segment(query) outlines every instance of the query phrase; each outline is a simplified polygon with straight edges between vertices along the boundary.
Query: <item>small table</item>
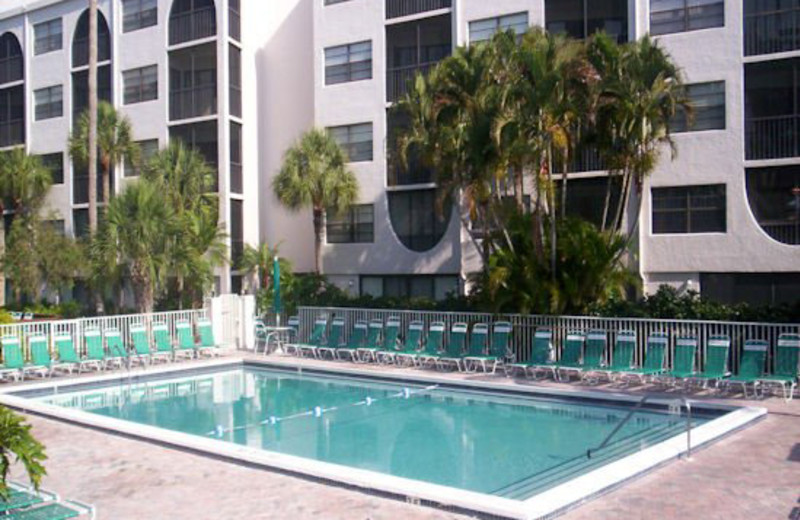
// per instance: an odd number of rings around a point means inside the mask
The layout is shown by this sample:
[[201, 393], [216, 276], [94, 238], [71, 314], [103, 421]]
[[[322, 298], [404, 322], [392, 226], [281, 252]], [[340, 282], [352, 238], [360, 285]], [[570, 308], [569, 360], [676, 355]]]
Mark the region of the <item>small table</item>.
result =
[[[295, 329], [287, 326], [265, 326], [260, 330], [265, 334], [264, 341], [265, 345], [264, 352], [264, 356], [274, 352], [279, 348], [282, 348], [283, 344], [291, 340], [292, 335], [295, 333]], [[270, 342], [274, 341], [275, 346], [274, 350], [270, 348]]]

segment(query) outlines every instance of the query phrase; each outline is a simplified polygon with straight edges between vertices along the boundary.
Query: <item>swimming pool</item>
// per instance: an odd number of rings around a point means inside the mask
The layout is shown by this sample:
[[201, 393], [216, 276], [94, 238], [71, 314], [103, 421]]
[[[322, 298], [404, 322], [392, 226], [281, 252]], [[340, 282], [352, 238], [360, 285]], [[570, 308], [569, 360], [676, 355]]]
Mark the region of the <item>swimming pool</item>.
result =
[[[173, 371], [132, 378], [108, 378], [57, 388], [45, 385], [16, 395], [31, 404], [74, 416], [92, 416], [102, 424], [137, 426], [147, 432], [168, 430], [196, 449], [200, 445], [220, 455], [260, 453], [280, 468], [322, 478], [350, 484], [502, 516], [535, 517], [545, 510], [543, 499], [561, 510], [570, 498], [561, 496], [569, 489], [573, 502], [585, 498], [579, 482], [589, 485], [605, 478], [625, 480], [624, 462], [638, 469], [643, 454], [650, 453], [649, 468], [680, 454], [686, 447], [687, 417], [677, 402], [650, 402], [631, 413], [633, 402], [608, 396], [562, 395], [551, 392], [532, 392], [428, 378], [397, 380], [351, 371], [300, 371], [279, 366], [216, 363], [203, 370]], [[743, 409], [695, 406], [691, 419], [695, 443], [701, 443], [713, 428]], [[661, 458], [651, 455], [661, 449]]]

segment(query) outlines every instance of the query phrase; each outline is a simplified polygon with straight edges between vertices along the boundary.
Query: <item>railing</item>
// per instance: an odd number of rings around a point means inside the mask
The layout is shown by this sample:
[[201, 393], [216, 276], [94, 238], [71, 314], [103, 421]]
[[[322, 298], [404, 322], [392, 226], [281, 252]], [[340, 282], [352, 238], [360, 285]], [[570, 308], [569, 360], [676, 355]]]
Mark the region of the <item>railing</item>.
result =
[[174, 45], [186, 42], [214, 36], [216, 33], [216, 13], [214, 7], [209, 7], [193, 11], [172, 15], [169, 24], [169, 41], [170, 45]]
[[794, 222], [768, 223], [759, 223], [765, 232], [774, 239], [782, 243], [790, 245], [800, 245], [800, 221], [796, 221]]
[[744, 52], [746, 56], [760, 55], [783, 52], [800, 49], [800, 9], [793, 8], [791, 9], [777, 10], [769, 12], [745, 15], [744, 24]]
[[130, 337], [130, 326], [138, 324], [144, 324], [150, 326], [154, 323], [159, 322], [167, 323], [172, 337], [176, 337], [175, 324], [180, 321], [188, 321], [194, 324], [198, 319], [209, 317], [206, 309], [195, 310], [173, 311], [156, 313], [84, 318], [69, 320], [41, 321], [23, 322], [5, 325], [0, 325], [0, 337], [12, 335], [21, 338], [24, 352], [26, 359], [30, 357], [28, 342], [24, 340], [34, 335], [47, 335], [51, 351], [55, 350], [54, 337], [58, 334], [70, 334], [79, 355], [86, 355], [84, 336], [85, 330], [94, 328], [104, 330], [115, 328], [119, 330], [123, 339], [127, 343]]
[[450, 8], [452, 4], [451, 0], [386, 0], [385, 7], [387, 19], [407, 16], [419, 13], [441, 9]]
[[409, 86], [414, 80], [418, 72], [424, 75], [429, 72], [431, 68], [439, 62], [430, 62], [422, 64], [395, 68], [387, 70], [387, 102], [395, 102], [405, 95], [409, 90]]
[[[607, 169], [605, 164], [596, 147], [586, 147], [578, 152], [572, 157], [569, 158], [569, 163], [566, 170], [567, 173], [602, 171]], [[554, 166], [554, 173], [564, 173], [564, 169], [562, 161], [555, 161]]]
[[800, 116], [792, 115], [751, 118], [745, 120], [746, 142], [746, 156], [747, 160], [772, 159], [800, 156], [800, 139], [798, 133], [800, 129]]
[[216, 85], [209, 85], [200, 87], [177, 90], [170, 91], [170, 120], [176, 120], [213, 115], [217, 113], [217, 106]]
[[17, 120], [13, 120], [8, 122], [0, 123], [0, 147], [13, 146], [24, 142], [24, 122], [21, 118]]
[[[72, 66], [75, 68], [88, 65], [89, 61], [89, 43], [88, 38], [84, 39], [76, 39], [72, 47]], [[110, 42], [108, 33], [100, 33], [98, 36], [98, 64], [110, 60]]]
[[435, 182], [435, 174], [433, 170], [424, 166], [418, 158], [412, 157], [408, 162], [408, 167], [405, 169], [399, 161], [390, 161], [387, 169], [388, 177], [387, 181], [389, 186], [399, 186], [419, 184], [426, 184]]
[[[745, 323], [690, 320], [668, 320], [658, 319], [552, 316], [509, 314], [497, 315], [486, 313], [380, 310], [373, 309], [301, 307], [299, 311], [301, 322], [300, 338], [307, 338], [315, 317], [321, 314], [345, 318], [346, 334], [350, 332], [356, 321], [378, 319], [385, 321], [390, 316], [400, 316], [403, 331], [413, 320], [423, 320], [427, 326], [434, 321], [443, 321], [449, 329], [454, 322], [465, 322], [471, 324], [482, 322], [507, 321], [513, 323], [514, 331], [510, 347], [510, 356], [519, 361], [529, 360], [536, 329], [541, 327], [550, 328], [553, 332], [553, 342], [558, 358], [568, 331], [602, 330], [607, 332], [610, 346], [619, 331], [628, 330], [636, 332], [637, 346], [634, 359], [637, 364], [643, 361], [647, 337], [656, 332], [668, 333], [672, 345], [678, 336], [693, 336], [698, 338], [700, 347], [700, 367], [704, 361], [706, 344], [709, 338], [715, 335], [727, 335], [732, 341], [730, 365], [734, 370], [738, 369], [741, 348], [746, 339], [763, 339], [769, 341], [771, 349], [775, 348], [780, 333], [800, 333], [800, 324]], [[667, 357], [671, 364], [671, 350]], [[770, 350], [769, 357], [771, 363], [772, 354]]]

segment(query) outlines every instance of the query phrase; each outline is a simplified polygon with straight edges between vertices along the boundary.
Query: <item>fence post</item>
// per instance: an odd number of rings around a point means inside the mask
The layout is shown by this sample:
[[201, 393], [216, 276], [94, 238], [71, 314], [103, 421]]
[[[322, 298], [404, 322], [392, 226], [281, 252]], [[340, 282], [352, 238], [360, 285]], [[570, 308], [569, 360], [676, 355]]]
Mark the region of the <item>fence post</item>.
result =
[[249, 294], [240, 297], [241, 310], [240, 311], [240, 321], [241, 325], [238, 336], [242, 339], [238, 342], [240, 349], [251, 350], [255, 350], [255, 325], [256, 305], [255, 296]]

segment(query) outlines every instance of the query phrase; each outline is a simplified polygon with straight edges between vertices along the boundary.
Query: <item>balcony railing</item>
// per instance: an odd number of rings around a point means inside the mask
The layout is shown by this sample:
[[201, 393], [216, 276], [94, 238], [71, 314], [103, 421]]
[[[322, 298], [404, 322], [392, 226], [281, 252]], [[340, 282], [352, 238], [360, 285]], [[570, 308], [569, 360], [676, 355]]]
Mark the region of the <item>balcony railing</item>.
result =
[[770, 223], [764, 222], [760, 223], [765, 232], [774, 239], [784, 244], [793, 245], [800, 245], [800, 221], [795, 221], [793, 222], [776, 222]]
[[424, 167], [420, 161], [412, 159], [409, 163], [408, 168], [403, 168], [401, 164], [390, 162], [387, 169], [388, 175], [388, 186], [402, 186], [420, 184], [427, 184], [435, 182], [435, 175], [432, 169]]
[[170, 92], [170, 120], [176, 120], [214, 115], [217, 113], [217, 106], [216, 85], [210, 85], [201, 87], [178, 90], [174, 90]]
[[385, 6], [387, 19], [396, 18], [439, 9], [450, 8], [452, 4], [451, 0], [386, 0]]
[[429, 62], [429, 63], [389, 69], [387, 73], [387, 102], [394, 102], [403, 97], [409, 90], [410, 86], [418, 73], [426, 75], [437, 62]]
[[800, 128], [800, 116], [793, 115], [777, 116], [753, 118], [747, 119], [745, 123], [746, 131], [746, 159], [751, 160], [787, 158], [800, 156], [800, 136], [798, 132]]
[[170, 16], [169, 29], [169, 39], [170, 45], [174, 45], [186, 42], [214, 36], [216, 33], [216, 13], [214, 7], [211, 7], [178, 14]]
[[746, 56], [760, 55], [783, 52], [800, 49], [800, 9], [786, 9], [744, 16], [744, 52]]
[[24, 143], [24, 122], [22, 119], [18, 119], [0, 123], [0, 147], [6, 147]]
[[[591, 172], [594, 171], [603, 171], [607, 169], [603, 160], [596, 148], [592, 147], [587, 147], [580, 151], [570, 159], [565, 173]], [[564, 173], [563, 165], [561, 161], [555, 161], [554, 168], [554, 173]]]

